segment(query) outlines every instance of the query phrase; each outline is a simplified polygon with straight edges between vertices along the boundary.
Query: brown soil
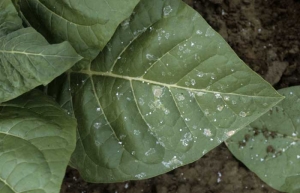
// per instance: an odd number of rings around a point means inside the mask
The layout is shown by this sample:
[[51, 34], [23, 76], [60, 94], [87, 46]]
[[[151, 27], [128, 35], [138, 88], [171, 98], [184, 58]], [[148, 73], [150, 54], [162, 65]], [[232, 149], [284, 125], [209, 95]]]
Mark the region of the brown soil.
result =
[[[222, 35], [236, 52], [252, 69], [258, 73], [273, 85], [277, 89], [300, 84], [300, 0], [194, 0], [184, 0], [190, 5], [196, 9], [208, 22], [210, 25]], [[235, 192], [242, 193], [274, 193], [278, 192], [265, 184], [242, 164], [233, 157], [223, 143], [217, 148], [207, 154], [196, 162], [179, 168], [168, 173], [151, 179], [139, 181], [134, 181], [112, 184], [92, 184], [84, 182], [80, 177], [77, 171], [68, 168], [62, 187], [61, 193], [137, 193], [141, 192], [148, 193], [231, 193]]]

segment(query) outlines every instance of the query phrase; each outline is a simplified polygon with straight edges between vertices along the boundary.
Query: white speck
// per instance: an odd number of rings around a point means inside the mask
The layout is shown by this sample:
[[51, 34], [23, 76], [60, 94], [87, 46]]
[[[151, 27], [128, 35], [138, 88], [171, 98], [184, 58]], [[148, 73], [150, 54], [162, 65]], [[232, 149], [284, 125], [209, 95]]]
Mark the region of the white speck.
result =
[[205, 109], [204, 112], [205, 115], [208, 115], [209, 114], [209, 110], [207, 109]]
[[216, 93], [215, 96], [217, 99], [220, 98], [222, 98], [222, 96], [218, 93]]
[[159, 86], [153, 86], [152, 89], [152, 91], [154, 95], [156, 98], [160, 98], [163, 94], [163, 88]]
[[260, 161], [264, 161], [264, 158], [261, 158]]
[[191, 79], [191, 84], [194, 86], [196, 83], [197, 82], [193, 79]]
[[227, 13], [222, 9], [222, 13], [220, 14], [224, 15]]
[[300, 159], [300, 155], [297, 155], [297, 159]]
[[141, 98], [140, 97], [138, 102], [140, 105], [144, 105], [145, 101], [144, 103], [144, 100]]
[[186, 121], [190, 121], [190, 119], [188, 118], [183, 119]]
[[186, 99], [185, 98], [182, 94], [176, 94], [176, 97], [178, 101], [182, 101]]
[[96, 110], [98, 113], [101, 109], [102, 108], [96, 108]]
[[164, 8], [163, 10], [164, 16], [168, 16], [172, 11], [172, 9], [170, 5], [169, 5], [165, 7]]
[[296, 136], [298, 135], [294, 132], [293, 131], [292, 136]]
[[235, 134], [236, 131], [230, 131], [225, 134], [229, 137], [230, 137]]
[[140, 135], [141, 132], [138, 130], [134, 130], [134, 135]]
[[221, 179], [222, 175], [221, 172], [218, 172], [217, 184], [218, 183], [222, 182], [221, 181]]
[[129, 186], [129, 184], [127, 182], [124, 187], [126, 190]]
[[170, 113], [170, 110], [169, 109], [165, 109], [164, 112], [166, 115]]
[[211, 37], [215, 35], [215, 34], [214, 30], [210, 27], [206, 30], [205, 36], [207, 37]]
[[212, 136], [211, 130], [209, 129], [204, 129], [203, 135], [204, 134], [206, 136]]
[[217, 108], [218, 111], [222, 111], [224, 107], [223, 105], [218, 105]]
[[148, 156], [155, 153], [157, 151], [153, 148], [150, 148], [146, 153], [145, 151], [145, 155]]
[[119, 140], [118, 144], [122, 145], [122, 142], [120, 141]]
[[196, 92], [196, 95], [198, 96], [202, 96], [207, 93], [201, 92]]
[[198, 72], [197, 75], [199, 77], [203, 77], [204, 75], [204, 73], [202, 72]]
[[201, 30], [197, 30], [196, 33], [196, 34], [201, 35], [203, 32]]
[[146, 58], [151, 61], [156, 60], [155, 56], [150, 54], [146, 54]]
[[191, 133], [187, 133], [183, 136], [185, 137], [179, 141], [181, 141], [183, 146], [188, 146], [190, 141], [192, 141], [192, 134]]
[[141, 179], [147, 176], [146, 175], [143, 171], [142, 173], [135, 175], [136, 178]]
[[97, 122], [92, 125], [97, 129], [99, 129], [101, 125], [101, 123]]
[[224, 100], [227, 101], [231, 98], [228, 96], [224, 96]]
[[130, 22], [130, 18], [129, 18], [125, 20], [121, 23], [122, 28], [124, 28], [124, 29], [128, 28]]
[[239, 116], [244, 117], [248, 116], [247, 115], [247, 113], [243, 111], [242, 110], [239, 114]]
[[259, 28], [258, 31], [258, 33], [261, 33], [261, 28]]
[[166, 168], [170, 168], [172, 167], [174, 169], [179, 166], [183, 165], [183, 162], [176, 158], [178, 157], [174, 156], [170, 161], [166, 162], [163, 161], [162, 163]]

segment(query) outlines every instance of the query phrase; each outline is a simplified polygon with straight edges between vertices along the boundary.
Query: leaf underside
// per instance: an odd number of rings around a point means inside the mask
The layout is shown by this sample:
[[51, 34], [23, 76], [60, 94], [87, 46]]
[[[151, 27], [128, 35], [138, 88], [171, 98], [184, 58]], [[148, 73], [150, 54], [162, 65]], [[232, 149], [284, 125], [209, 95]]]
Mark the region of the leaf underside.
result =
[[255, 173], [264, 181], [272, 187], [280, 191], [287, 192], [296, 193], [300, 191], [299, 179], [300, 173], [300, 139], [299, 135], [300, 131], [300, 86], [280, 89], [279, 93], [285, 96], [285, 99], [274, 107], [267, 113], [228, 140], [227, 145], [232, 153], [240, 160], [251, 170]]
[[63, 177], [71, 155], [75, 147], [75, 136], [76, 120], [68, 116], [64, 110], [50, 98], [38, 91], [33, 91], [6, 103], [0, 104], [0, 193], [55, 193], [59, 192]]
[[112, 36], [118, 25], [124, 20], [129, 17], [139, 0], [86, 0], [82, 1], [74, 0], [65, 1], [57, 0], [20, 0], [19, 4], [22, 12], [29, 21], [32, 26], [42, 32], [46, 32], [45, 36], [50, 36], [51, 42], [69, 41], [78, 53], [86, 58], [91, 59], [95, 58], [100, 51], [101, 51]]
[[0, 4], [0, 23], [1, 21], [0, 30], [0, 103], [14, 98], [40, 85], [45, 85], [52, 81], [55, 78], [70, 68], [81, 58], [74, 50], [69, 43], [65, 42], [54, 45], [49, 45], [47, 41], [37, 32], [32, 28], [24, 28], [22, 27], [20, 18], [18, 18], [16, 10], [10, 0], [3, 0]]
[[257, 118], [283, 98], [267, 83], [244, 64], [231, 49], [228, 45], [205, 21], [200, 15], [179, 0], [142, 0], [135, 9], [133, 15], [121, 24], [108, 44], [93, 62], [82, 61], [82, 70], [68, 72], [61, 86], [64, 90], [57, 96], [62, 106], [70, 111], [78, 119], [77, 146], [71, 160], [71, 165], [79, 170], [84, 179], [91, 182], [113, 182], [137, 179], [143, 179], [155, 176], [196, 160]]

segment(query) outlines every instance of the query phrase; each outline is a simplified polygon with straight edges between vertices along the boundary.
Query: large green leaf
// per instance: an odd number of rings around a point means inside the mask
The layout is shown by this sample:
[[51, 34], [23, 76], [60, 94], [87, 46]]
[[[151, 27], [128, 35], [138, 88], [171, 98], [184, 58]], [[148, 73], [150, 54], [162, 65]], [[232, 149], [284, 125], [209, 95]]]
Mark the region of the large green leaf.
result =
[[69, 41], [78, 53], [87, 58], [95, 58], [99, 52], [106, 44], [110, 39], [119, 24], [128, 17], [129, 17], [133, 9], [140, 0], [70, 0], [66, 1], [58, 0], [22, 0], [19, 1], [22, 12], [32, 25], [44, 31], [43, 27], [50, 33], [55, 43], [56, 42], [60, 42], [65, 40]]
[[231, 152], [251, 170], [258, 175], [261, 179], [274, 188], [281, 191], [297, 193], [300, 192], [300, 186], [299, 182], [300, 178], [300, 139], [299, 135], [300, 131], [300, 86], [279, 90], [279, 93], [283, 94], [286, 98], [267, 113], [228, 140], [227, 144]]
[[76, 141], [75, 132], [76, 124], [76, 120], [68, 116], [66, 112], [62, 109], [51, 99], [40, 92], [36, 91], [24, 95], [9, 102], [0, 105], [0, 193], [58, 193], [68, 163], [71, 155], [75, 147]]
[[263, 79], [248, 68], [237, 56], [228, 45], [204, 20], [199, 14], [179, 0], [142, 0], [135, 10], [131, 18], [120, 25], [112, 39], [98, 57], [91, 63], [82, 65], [88, 67], [84, 70], [69, 72], [60, 88], [65, 88], [58, 97], [62, 105], [70, 111], [74, 110], [74, 114], [78, 121], [78, 133], [77, 146], [71, 160], [71, 165], [79, 170], [81, 174], [87, 181], [98, 182], [113, 182], [134, 179], [142, 179], [151, 177], [171, 170], [182, 165], [195, 161], [239, 130], [260, 116], [283, 98], [267, 83]]
[[37, 32], [32, 28], [22, 28], [21, 21], [17, 16], [17, 13], [10, 0], [3, 0], [0, 4], [0, 22], [2, 22], [0, 26], [0, 103], [14, 98], [28, 91], [41, 84], [47, 84], [55, 78], [67, 70], [82, 58], [74, 50], [69, 43], [65, 42], [54, 45], [49, 45], [47, 41]]

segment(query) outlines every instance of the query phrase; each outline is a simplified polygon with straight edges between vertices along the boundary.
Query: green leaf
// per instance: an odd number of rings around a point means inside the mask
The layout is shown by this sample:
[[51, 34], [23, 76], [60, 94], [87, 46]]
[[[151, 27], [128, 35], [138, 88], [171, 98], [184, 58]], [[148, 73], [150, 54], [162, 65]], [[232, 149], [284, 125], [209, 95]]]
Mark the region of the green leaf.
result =
[[299, 181], [300, 171], [300, 139], [299, 135], [300, 131], [300, 87], [298, 86], [279, 90], [280, 93], [286, 97], [285, 99], [274, 107], [267, 113], [228, 140], [227, 144], [231, 152], [251, 170], [259, 176], [264, 181], [272, 187], [280, 191], [297, 193], [300, 189]]
[[119, 24], [128, 17], [129, 17], [133, 9], [140, 0], [87, 0], [83, 1], [73, 0], [66, 1], [56, 0], [24, 0], [19, 1], [22, 12], [28, 19], [33, 26], [44, 31], [44, 27], [51, 35], [54, 42], [60, 42], [65, 40], [69, 41], [78, 53], [87, 58], [92, 59], [96, 57], [110, 39]]
[[0, 38], [5, 35], [18, 29], [22, 28], [22, 22], [20, 18], [19, 18], [14, 6], [13, 5], [11, 2], [11, 0], [1, 0], [0, 5]]
[[10, 1], [6, 0], [0, 3], [0, 21], [3, 22], [0, 27], [0, 103], [14, 98], [40, 85], [45, 85], [74, 65], [74, 64], [82, 58], [75, 51], [67, 41], [60, 44], [53, 45], [49, 45], [47, 41], [37, 32], [32, 28], [22, 28], [20, 19], [17, 17], [17, 13]]
[[93, 182], [114, 182], [135, 179], [149, 178], [164, 173], [182, 165], [193, 162], [228, 138], [237, 131], [256, 119], [283, 98], [272, 87], [259, 76], [249, 69], [237, 56], [228, 45], [204, 20], [199, 14], [179, 0], [142, 0], [135, 10], [131, 18], [120, 25], [112, 39], [98, 57], [88, 65], [84, 62], [85, 69], [69, 72], [61, 86], [65, 88], [60, 97], [62, 105], [68, 104], [66, 109], [73, 110], [78, 122], [77, 146], [71, 160], [71, 165], [79, 170], [85, 180]]
[[62, 109], [51, 99], [38, 91], [33, 91], [11, 101], [0, 105], [0, 193], [58, 193], [71, 155], [75, 147], [76, 142], [75, 137], [76, 120], [68, 116], [66, 112]]

